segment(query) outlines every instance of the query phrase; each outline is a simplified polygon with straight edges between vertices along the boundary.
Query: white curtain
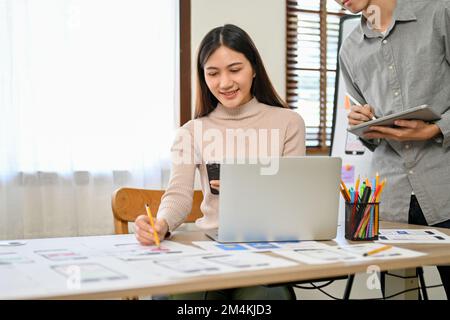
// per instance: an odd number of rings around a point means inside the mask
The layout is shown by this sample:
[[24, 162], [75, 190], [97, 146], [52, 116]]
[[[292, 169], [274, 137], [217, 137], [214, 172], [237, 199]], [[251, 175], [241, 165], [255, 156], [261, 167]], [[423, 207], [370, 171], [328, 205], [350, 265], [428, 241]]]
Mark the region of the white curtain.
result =
[[144, 0], [0, 0], [0, 239], [107, 234], [113, 233], [111, 194], [117, 187], [163, 188], [168, 164], [170, 145], [176, 125], [175, 117], [178, 104], [178, 5], [176, 0], [152, 1]]

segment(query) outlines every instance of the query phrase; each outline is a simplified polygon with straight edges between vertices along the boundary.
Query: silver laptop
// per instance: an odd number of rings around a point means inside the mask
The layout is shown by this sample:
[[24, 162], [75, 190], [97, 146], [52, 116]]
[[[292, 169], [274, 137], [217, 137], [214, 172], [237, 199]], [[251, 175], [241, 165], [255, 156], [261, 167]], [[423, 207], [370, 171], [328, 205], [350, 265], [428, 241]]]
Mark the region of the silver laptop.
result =
[[[334, 157], [286, 157], [270, 160], [278, 161], [278, 171], [274, 174], [262, 174], [262, 170], [269, 166], [258, 164], [221, 164], [220, 171], [219, 220], [219, 228], [206, 231], [209, 237], [219, 242], [254, 242], [308, 240], [329, 240], [336, 237], [338, 221], [339, 199], [339, 189], [341, 169], [341, 159]], [[276, 161], [270, 166], [275, 167]]]

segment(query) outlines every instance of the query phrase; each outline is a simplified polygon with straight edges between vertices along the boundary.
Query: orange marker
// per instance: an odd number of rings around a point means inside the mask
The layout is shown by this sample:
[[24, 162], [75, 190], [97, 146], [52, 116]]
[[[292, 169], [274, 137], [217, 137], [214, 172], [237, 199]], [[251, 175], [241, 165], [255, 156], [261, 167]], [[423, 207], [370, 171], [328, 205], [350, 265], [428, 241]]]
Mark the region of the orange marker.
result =
[[344, 98], [344, 106], [345, 110], [346, 110], [350, 111], [351, 107], [351, 105], [350, 98], [346, 95]]

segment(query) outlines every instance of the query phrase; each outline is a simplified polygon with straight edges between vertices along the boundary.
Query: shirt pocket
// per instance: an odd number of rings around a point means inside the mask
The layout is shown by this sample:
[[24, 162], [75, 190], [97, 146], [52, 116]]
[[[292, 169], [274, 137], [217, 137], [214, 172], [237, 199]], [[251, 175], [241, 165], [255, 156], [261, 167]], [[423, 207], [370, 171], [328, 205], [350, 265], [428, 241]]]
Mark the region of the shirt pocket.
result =
[[398, 59], [401, 63], [400, 66], [405, 88], [414, 99], [417, 105], [428, 103], [434, 99], [432, 98], [442, 90], [441, 84], [445, 79], [445, 73], [448, 72], [448, 68], [443, 68], [443, 63], [445, 63], [445, 49], [441, 41], [430, 35], [430, 37], [423, 38], [419, 41], [415, 41], [409, 44], [408, 51], [404, 48], [399, 48]]

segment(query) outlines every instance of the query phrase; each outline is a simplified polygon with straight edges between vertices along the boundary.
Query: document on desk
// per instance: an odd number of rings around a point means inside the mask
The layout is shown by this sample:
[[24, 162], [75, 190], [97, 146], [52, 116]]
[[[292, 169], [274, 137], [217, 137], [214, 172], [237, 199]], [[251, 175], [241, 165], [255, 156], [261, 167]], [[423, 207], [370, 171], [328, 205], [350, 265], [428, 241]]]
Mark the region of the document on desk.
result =
[[278, 255], [295, 260], [296, 261], [309, 264], [324, 264], [344, 262], [363, 261], [363, 257], [347, 251], [340, 250], [336, 247], [329, 246], [329, 248], [302, 248], [290, 250], [281, 250], [274, 252]]
[[[34, 253], [42, 257], [51, 261], [66, 261], [81, 260], [88, 259], [88, 255], [82, 253], [77, 250], [61, 248], [62, 249], [52, 249], [46, 250], [48, 249], [40, 250], [35, 250]], [[81, 251], [83, 250], [81, 247]]]
[[37, 282], [34, 278], [24, 273], [17, 269], [14, 265], [10, 264], [0, 265], [0, 300], [7, 299], [11, 299], [20, 298], [24, 296], [37, 295], [42, 294], [42, 288], [41, 283]]
[[[339, 249], [345, 251], [364, 257], [364, 260], [371, 259], [388, 259], [411, 258], [420, 256], [425, 255], [425, 253], [413, 250], [401, 248], [393, 246], [387, 246], [388, 247], [386, 250], [382, 250], [377, 253], [378, 249], [384, 249], [385, 245], [378, 243], [364, 243], [360, 244], [343, 246], [340, 246]], [[375, 252], [375, 253], [367, 256], [363, 256], [370, 252]]]
[[197, 276], [212, 274], [220, 274], [234, 272], [258, 270], [294, 266], [298, 264], [288, 260], [266, 255], [261, 253], [251, 252], [228, 252], [226, 253], [209, 253], [197, 255], [174, 257], [162, 260], [133, 262], [132, 264], [138, 269], [151, 270], [167, 278]]
[[113, 256], [124, 261], [148, 260], [149, 259], [162, 258], [175, 255], [185, 255], [201, 253], [205, 251], [193, 246], [179, 243], [168, 240], [161, 242], [160, 247], [153, 245], [149, 246], [141, 245], [136, 239], [134, 235], [126, 235], [124, 236], [112, 236], [100, 237], [96, 242], [86, 240], [83, 244], [97, 253], [98, 256]]
[[192, 243], [209, 252], [240, 252], [251, 251], [266, 252], [286, 249], [307, 248], [313, 248], [328, 247], [326, 244], [314, 241], [297, 241], [275, 242], [258, 242], [236, 243], [221, 243], [213, 241], [194, 241]]
[[136, 270], [130, 262], [122, 261], [113, 257], [90, 257], [85, 260], [59, 261], [54, 261], [35, 255], [32, 263], [18, 263], [16, 258], [14, 262], [7, 265], [0, 265], [0, 299], [13, 299], [17, 297], [22, 298], [33, 299], [37, 297], [44, 298], [47, 296], [61, 296], [83, 292], [84, 293], [101, 290], [119, 290], [122, 288], [142, 286], [144, 284], [150, 284], [159, 283], [169, 280], [158, 274], [142, 270]]
[[[96, 291], [99, 287], [103, 290], [117, 290], [124, 288], [159, 283], [170, 280], [164, 276], [167, 272], [162, 269], [160, 273], [148, 270], [138, 270], [134, 268], [133, 261], [155, 260], [197, 253], [205, 253], [204, 251], [195, 247], [167, 241], [162, 242], [160, 249], [153, 246], [141, 246], [132, 235], [119, 236], [79, 237], [75, 242], [72, 238], [32, 239], [28, 240], [22, 245], [6, 245], [0, 246], [0, 299], [12, 299], [16, 297], [25, 297], [29, 298], [64, 295], [82, 292]], [[11, 277], [12, 273], [16, 277]]]
[[443, 243], [447, 244], [450, 243], [450, 236], [443, 233], [434, 229], [379, 229], [379, 238], [377, 242], [388, 243], [428, 243], [432, 244]]
[[381, 244], [373, 243], [366, 243], [368, 244], [363, 244], [343, 246], [330, 246], [327, 248], [311, 248], [288, 250], [276, 251], [276, 254], [301, 262], [309, 264], [322, 264], [346, 262], [358, 262], [375, 259], [394, 259], [415, 257], [425, 254], [420, 252], [416, 251], [393, 247], [387, 250], [368, 256], [363, 255], [382, 246]]
[[47, 246], [43, 242], [38, 250], [34, 242], [41, 240], [30, 240], [24, 246], [0, 247], [0, 264], [15, 261], [18, 263], [20, 260], [19, 256], [14, 256], [11, 254], [16, 253], [26, 254], [28, 258], [40, 261], [44, 260], [52, 262], [70, 262], [86, 260], [90, 258], [103, 257], [111, 256], [124, 261], [130, 261], [152, 259], [159, 257], [200, 253], [205, 251], [194, 246], [182, 244], [168, 240], [162, 242], [160, 247], [154, 246], [146, 246], [139, 244], [133, 235], [127, 235], [123, 236], [81, 237], [78, 243], [74, 243], [68, 238], [61, 238], [56, 243], [55, 241]]
[[114, 251], [108, 251], [107, 253], [112, 255], [122, 260], [127, 261], [145, 260], [150, 259], [163, 258], [176, 255], [188, 255], [195, 254], [203, 252], [203, 250], [187, 245], [186, 245], [166, 240], [161, 243], [160, 247], [154, 246], [145, 246], [137, 244], [127, 243], [129, 244], [119, 244]]
[[0, 265], [24, 264], [33, 263], [33, 259], [32, 259], [27, 256], [18, 254], [19, 253], [13, 252], [0, 252]]

